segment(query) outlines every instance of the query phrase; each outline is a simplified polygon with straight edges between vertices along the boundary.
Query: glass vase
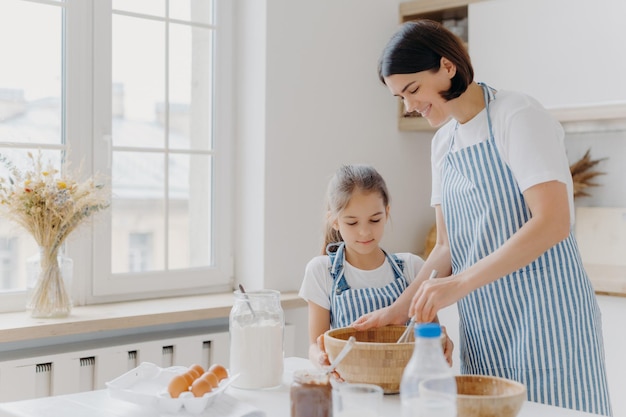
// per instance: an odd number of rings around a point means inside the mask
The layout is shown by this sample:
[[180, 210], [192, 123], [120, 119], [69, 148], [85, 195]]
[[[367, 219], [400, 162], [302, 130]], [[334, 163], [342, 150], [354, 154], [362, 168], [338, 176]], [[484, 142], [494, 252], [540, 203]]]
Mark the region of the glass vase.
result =
[[39, 253], [27, 259], [27, 272], [29, 281], [28, 288], [28, 299], [26, 308], [34, 318], [56, 318], [69, 316], [72, 308], [72, 302], [70, 293], [73, 271], [73, 259], [61, 255], [56, 251], [51, 251], [41, 247]]

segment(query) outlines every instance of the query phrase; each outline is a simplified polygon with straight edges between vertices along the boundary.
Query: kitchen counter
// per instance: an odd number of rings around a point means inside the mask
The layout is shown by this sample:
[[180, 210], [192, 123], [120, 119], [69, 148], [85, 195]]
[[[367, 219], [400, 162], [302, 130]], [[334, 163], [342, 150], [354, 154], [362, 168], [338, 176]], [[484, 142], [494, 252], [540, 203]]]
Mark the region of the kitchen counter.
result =
[[[0, 404], [0, 417], [138, 417], [154, 417], [160, 415], [154, 409], [127, 402], [110, 397], [107, 389], [87, 392]], [[224, 394], [240, 402], [264, 412], [266, 417], [290, 417], [289, 388], [293, 371], [297, 369], [308, 368], [312, 365], [307, 359], [299, 358], [286, 358], [285, 363], [285, 373], [282, 384], [279, 388], [264, 390], [245, 390], [228, 387]], [[525, 402], [517, 417], [591, 417], [591, 414], [529, 402]], [[399, 395], [386, 395], [384, 399], [382, 416], [397, 416], [401, 415]], [[206, 417], [212, 416], [210, 408], [197, 416]], [[193, 416], [182, 411], [176, 415], [185, 416]]]

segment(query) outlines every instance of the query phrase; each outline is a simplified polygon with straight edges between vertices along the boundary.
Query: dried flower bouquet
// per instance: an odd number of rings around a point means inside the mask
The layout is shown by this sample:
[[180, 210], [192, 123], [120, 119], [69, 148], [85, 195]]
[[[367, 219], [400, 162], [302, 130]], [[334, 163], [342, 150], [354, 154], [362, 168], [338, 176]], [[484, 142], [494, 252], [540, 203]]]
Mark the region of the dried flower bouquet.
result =
[[102, 184], [96, 184], [93, 177], [79, 183], [68, 175], [59, 172], [51, 162], [43, 163], [41, 151], [35, 156], [28, 152], [30, 166], [28, 170], [21, 171], [1, 153], [0, 158], [9, 171], [9, 178], [0, 178], [0, 207], [4, 215], [21, 226], [31, 234], [40, 247], [40, 256], [41, 274], [36, 284], [29, 302], [28, 306], [33, 317], [52, 317], [67, 316], [71, 309], [71, 300], [62, 278], [57, 259], [60, 247], [72, 232], [94, 214], [108, 207], [108, 193]]

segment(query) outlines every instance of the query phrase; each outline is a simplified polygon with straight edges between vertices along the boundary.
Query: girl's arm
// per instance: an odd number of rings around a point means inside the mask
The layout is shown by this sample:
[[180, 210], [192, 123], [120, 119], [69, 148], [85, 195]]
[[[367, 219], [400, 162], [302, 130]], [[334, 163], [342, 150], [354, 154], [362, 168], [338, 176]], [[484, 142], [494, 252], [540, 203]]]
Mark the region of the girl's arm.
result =
[[323, 339], [323, 334], [330, 329], [330, 311], [310, 301], [308, 302], [309, 324], [309, 337], [310, 341], [309, 354], [309, 358], [314, 365], [321, 367], [329, 364], [329, 360], [324, 348]]
[[433, 270], [437, 270], [439, 276], [448, 276], [451, 272], [451, 265], [449, 244], [442, 213], [441, 205], [435, 206], [437, 236], [435, 245], [429, 256], [415, 278], [412, 282], [392, 305], [362, 316], [351, 325], [358, 330], [364, 330], [374, 327], [379, 327], [391, 324], [404, 325], [410, 317], [409, 312], [412, 299], [417, 290], [423, 282], [428, 280], [430, 275]]
[[556, 181], [550, 181], [530, 187], [523, 194], [531, 213], [531, 218], [499, 248], [464, 271], [454, 276], [430, 281], [420, 286], [412, 300], [409, 314], [415, 315], [418, 321], [431, 321], [439, 310], [454, 303], [472, 291], [511, 273], [527, 265], [553, 246], [567, 237], [570, 230], [570, 220], [568, 198], [566, 184]]

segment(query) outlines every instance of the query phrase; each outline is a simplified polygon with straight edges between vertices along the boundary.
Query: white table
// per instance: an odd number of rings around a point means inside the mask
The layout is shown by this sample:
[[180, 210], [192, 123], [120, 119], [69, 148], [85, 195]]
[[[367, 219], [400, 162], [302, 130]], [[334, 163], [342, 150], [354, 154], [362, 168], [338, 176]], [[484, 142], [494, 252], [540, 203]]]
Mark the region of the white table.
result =
[[[12, 402], [0, 404], [0, 416], [23, 417], [154, 417], [160, 414], [153, 409], [148, 408], [109, 397], [107, 389], [87, 392]], [[226, 394], [261, 410], [265, 412], [267, 417], [290, 417], [290, 411], [289, 388], [293, 371], [297, 369], [310, 368], [311, 365], [307, 359], [299, 358], [286, 358], [285, 363], [285, 374], [282, 386], [274, 389], [262, 390], [244, 390], [231, 387], [227, 388]], [[517, 417], [590, 417], [594, 415], [585, 413], [526, 401]], [[383, 403], [383, 410], [382, 417], [401, 416], [399, 395], [385, 395]], [[181, 411], [180, 415], [189, 416], [189, 414]]]

